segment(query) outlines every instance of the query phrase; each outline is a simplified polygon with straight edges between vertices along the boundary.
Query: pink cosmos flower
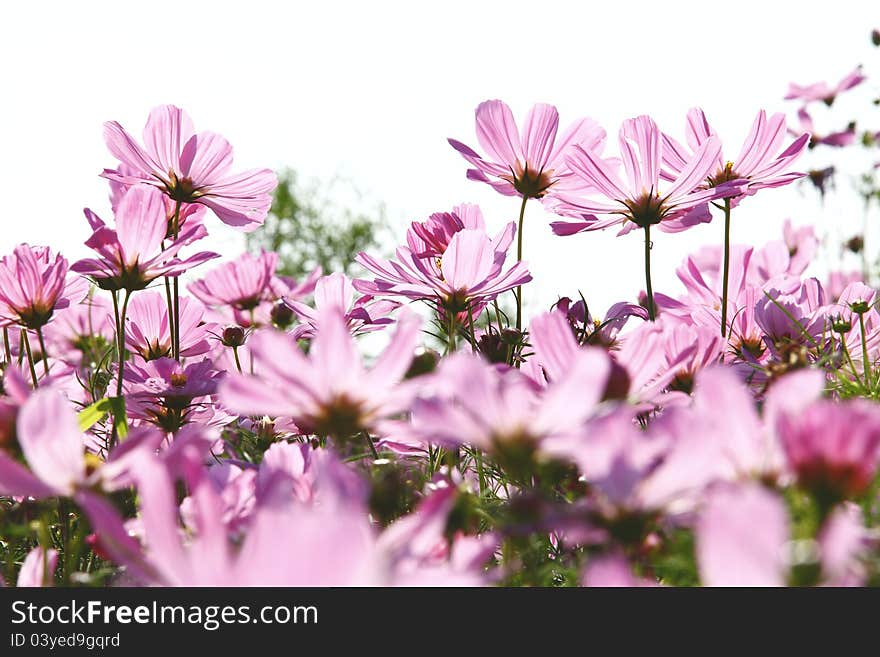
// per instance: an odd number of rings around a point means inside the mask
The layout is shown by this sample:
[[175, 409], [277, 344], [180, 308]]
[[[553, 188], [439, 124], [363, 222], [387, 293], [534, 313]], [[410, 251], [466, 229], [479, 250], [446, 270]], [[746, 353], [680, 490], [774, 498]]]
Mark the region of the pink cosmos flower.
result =
[[53, 255], [49, 247], [32, 247], [26, 244], [21, 244], [14, 249], [13, 253], [0, 259], [0, 324], [4, 325], [17, 324], [34, 329], [44, 326], [51, 318], [55, 310], [67, 307], [71, 301], [63, 296], [65, 290], [68, 261], [59, 254]]
[[763, 297], [758, 299], [755, 308], [755, 321], [765, 333], [767, 346], [774, 352], [787, 345], [796, 344], [805, 344], [816, 345], [821, 334], [826, 328], [826, 304], [824, 292], [820, 283], [813, 277], [800, 282], [796, 281], [780, 282], [780, 289], [775, 287], [769, 289]]
[[656, 225], [666, 232], [677, 232], [711, 219], [705, 203], [720, 196], [721, 191], [703, 189], [703, 184], [720, 156], [721, 142], [713, 135], [704, 140], [668, 186], [661, 190], [661, 166], [667, 147], [654, 121], [647, 115], [624, 121], [620, 130], [619, 141], [626, 177], [622, 180], [615, 167], [582, 147], [572, 146], [565, 159], [574, 174], [605, 197], [601, 199], [562, 192], [554, 196], [553, 211], [575, 219], [552, 223], [553, 231], [559, 235], [568, 235], [623, 224], [620, 235], [634, 229]]
[[71, 270], [92, 278], [100, 288], [110, 290], [141, 290], [158, 276], [175, 276], [220, 255], [202, 251], [182, 261], [177, 256], [178, 250], [208, 234], [203, 225], [193, 224], [181, 230], [177, 240], [168, 246], [162, 246], [166, 236], [166, 220], [164, 203], [161, 193], [149, 186], [137, 185], [127, 191], [115, 214], [116, 228], [111, 230], [90, 210], [86, 209], [85, 214], [94, 232], [85, 244], [94, 250], [100, 257], [80, 260], [72, 266]]
[[[172, 351], [172, 340], [169, 324], [168, 304], [164, 295], [157, 292], [146, 291], [133, 297], [128, 308], [125, 327], [125, 343], [127, 348], [147, 361], [170, 356]], [[203, 309], [190, 298], [184, 296], [179, 299], [180, 357], [202, 355], [211, 349], [207, 339], [211, 328], [203, 322]]]
[[96, 295], [88, 297], [81, 302], [72, 304], [62, 310], [56, 312], [51, 322], [45, 327], [45, 338], [51, 352], [54, 356], [74, 365], [79, 364], [85, 349], [90, 348], [90, 343], [111, 343], [115, 338], [115, 331], [111, 302], [103, 296]]
[[301, 323], [290, 332], [293, 339], [312, 339], [318, 330], [318, 318], [325, 309], [335, 307], [341, 311], [352, 335], [357, 335], [382, 329], [395, 321], [389, 315], [401, 305], [397, 302], [386, 300], [378, 300], [368, 295], [360, 296], [356, 301], [354, 295], [355, 289], [350, 279], [341, 273], [335, 273], [318, 279], [315, 287], [314, 298], [315, 309], [295, 299], [283, 299], [284, 303], [297, 315]]
[[[814, 148], [820, 145], [825, 145], [835, 147], [843, 147], [851, 145], [856, 141], [856, 122], [850, 122], [843, 130], [835, 131], [822, 135], [815, 130], [814, 124], [812, 118], [805, 108], [800, 108], [797, 114], [801, 130], [810, 134], [809, 148]], [[788, 131], [793, 134], [793, 131]]]
[[232, 174], [232, 147], [222, 136], [211, 132], [195, 132], [192, 122], [186, 113], [171, 104], [154, 108], [150, 113], [143, 135], [144, 148], [116, 122], [104, 123], [104, 136], [108, 150], [130, 170], [105, 170], [102, 176], [126, 184], [146, 183], [155, 186], [177, 203], [197, 203], [207, 206], [226, 224], [248, 231], [252, 230], [262, 224], [271, 204], [271, 194], [277, 184], [277, 176], [269, 169], [250, 170], [237, 174]]
[[519, 195], [525, 198], [542, 198], [553, 185], [581, 182], [573, 179], [563, 156], [571, 146], [577, 144], [592, 152], [601, 150], [606, 132], [591, 119], [586, 118], [575, 121], [557, 141], [558, 113], [555, 107], [538, 103], [529, 111], [520, 136], [510, 108], [499, 99], [482, 102], [475, 111], [477, 140], [490, 157], [483, 158], [471, 148], [454, 139], [448, 139], [451, 146], [460, 153], [473, 168], [468, 170], [467, 175], [469, 179], [487, 183], [500, 193], [509, 196]]
[[604, 393], [610, 369], [610, 359], [601, 349], [587, 348], [578, 351], [566, 372], [543, 389], [517, 370], [500, 371], [475, 355], [461, 352], [443, 360], [434, 376], [433, 392], [419, 397], [412, 405], [412, 431], [424, 441], [452, 446], [467, 444], [500, 453], [525, 450], [529, 452], [540, 449], [546, 443], [581, 433], [584, 422], [595, 413]]
[[[736, 194], [725, 194], [735, 205], [742, 196], [752, 195], [760, 189], [783, 186], [800, 178], [806, 174], [786, 171], [804, 151], [809, 140], [809, 134], [803, 132], [784, 151], [779, 152], [786, 134], [785, 117], [782, 113], [773, 114], [768, 120], [765, 110], [760, 110], [756, 117], [737, 158], [732, 161], [725, 161], [720, 149], [716, 154], [703, 186], [708, 188], [735, 185]], [[670, 181], [679, 178], [689, 166], [695, 156], [673, 138], [663, 134], [663, 164], [662, 177]], [[686, 138], [689, 148], [696, 152], [702, 144], [717, 137], [701, 109], [693, 108], [687, 114]]]
[[791, 469], [803, 487], [833, 499], [847, 498], [861, 495], [872, 484], [880, 463], [880, 411], [872, 404], [860, 399], [839, 404], [828, 400], [819, 400], [795, 412], [779, 412], [775, 425]]
[[356, 261], [377, 276], [373, 281], [354, 280], [354, 288], [363, 293], [373, 295], [398, 296], [435, 302], [444, 310], [455, 313], [473, 311], [476, 317], [474, 306], [495, 298], [499, 294], [528, 282], [531, 278], [526, 263], [519, 261], [506, 270], [503, 269], [509, 247], [515, 232], [515, 224], [511, 222], [493, 241], [483, 230], [465, 229], [454, 233], [441, 257], [436, 259], [422, 259], [405, 246], [397, 249], [398, 261], [391, 261], [361, 253], [356, 257]]
[[788, 519], [783, 501], [776, 495], [756, 483], [720, 486], [710, 492], [698, 520], [696, 529], [697, 559], [702, 583], [707, 586], [785, 586], [788, 567], [785, 550], [789, 538]]
[[229, 409], [245, 414], [291, 417], [304, 432], [345, 440], [359, 431], [371, 428], [378, 419], [392, 415], [405, 409], [410, 394], [400, 383], [412, 359], [419, 334], [420, 319], [412, 313], [401, 315], [390, 343], [371, 369], [365, 369], [341, 310], [331, 307], [319, 316], [319, 329], [306, 356], [288, 335], [268, 330], [256, 333], [248, 340], [256, 375], [229, 374], [220, 387], [220, 399]]
[[252, 515], [247, 536], [234, 542], [223, 519], [224, 500], [213, 482], [200, 471], [193, 472], [188, 479], [191, 496], [186, 510], [191, 522], [191, 531], [182, 531], [173, 477], [165, 465], [150, 455], [144, 455], [134, 467], [145, 548], [129, 535], [116, 511], [99, 500], [89, 499], [85, 507], [103, 549], [116, 562], [127, 567], [127, 574], [142, 584], [174, 586], [314, 586], [382, 584], [386, 567], [375, 548], [375, 538], [364, 510], [357, 504], [338, 504], [327, 507], [300, 504], [294, 500], [292, 490], [279, 482], [264, 493]]
[[832, 86], [825, 81], [803, 86], [790, 82], [788, 93], [783, 97], [787, 100], [794, 99], [801, 99], [807, 102], [816, 101], [821, 101], [830, 106], [840, 93], [856, 86], [866, 79], [860, 64], [852, 71], [842, 78], [836, 85]]
[[262, 250], [257, 256], [247, 253], [210, 271], [201, 279], [188, 286], [189, 291], [207, 306], [220, 311], [222, 317], [245, 328], [269, 322], [272, 304], [283, 297], [295, 299], [312, 293], [321, 270], [316, 270], [304, 281], [298, 284], [291, 279], [281, 279], [275, 275], [278, 262], [278, 253]]
[[0, 495], [32, 497], [37, 499], [59, 496], [74, 496], [80, 488], [88, 485], [90, 473], [85, 456], [85, 446], [75, 413], [68, 400], [56, 390], [49, 388], [41, 388], [31, 394], [17, 413], [15, 440], [28, 467], [14, 459], [11, 453], [0, 447]]
[[19, 572], [16, 586], [20, 588], [25, 587], [48, 587], [53, 585], [54, 575], [58, 560], [59, 552], [51, 548], [45, 551], [43, 547], [39, 546], [31, 550], [26, 557]]
[[406, 235], [408, 247], [415, 256], [423, 258], [440, 258], [448, 247], [453, 234], [465, 229], [482, 230], [486, 229], [485, 223], [481, 209], [476, 204], [459, 204], [450, 212], [435, 213], [423, 222], [413, 221]]
[[168, 432], [175, 432], [185, 424], [197, 419], [204, 424], [210, 423], [212, 414], [208, 397], [215, 393], [223, 373], [215, 369], [213, 363], [207, 359], [184, 366], [171, 358], [161, 357], [144, 363], [130, 363], [124, 371], [123, 388], [126, 398], [128, 415], [133, 418], [149, 422]]

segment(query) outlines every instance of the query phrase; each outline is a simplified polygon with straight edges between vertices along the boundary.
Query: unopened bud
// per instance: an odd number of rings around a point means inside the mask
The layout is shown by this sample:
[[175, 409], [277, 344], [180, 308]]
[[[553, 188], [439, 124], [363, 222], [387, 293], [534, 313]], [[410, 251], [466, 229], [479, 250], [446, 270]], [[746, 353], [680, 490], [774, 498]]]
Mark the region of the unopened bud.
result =
[[270, 313], [271, 321], [275, 326], [281, 329], [287, 329], [293, 321], [294, 317], [293, 311], [287, 304], [282, 301], [280, 301], [274, 305]]
[[245, 341], [245, 333], [244, 329], [238, 326], [228, 326], [223, 330], [222, 337], [222, 345], [230, 347], [238, 347], [243, 345]]

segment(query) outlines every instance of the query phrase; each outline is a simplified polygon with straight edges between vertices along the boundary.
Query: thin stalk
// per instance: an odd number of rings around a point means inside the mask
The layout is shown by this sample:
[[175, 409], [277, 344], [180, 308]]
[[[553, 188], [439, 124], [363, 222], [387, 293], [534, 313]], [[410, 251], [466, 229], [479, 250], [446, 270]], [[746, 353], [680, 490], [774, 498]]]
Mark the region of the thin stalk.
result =
[[171, 281], [170, 277], [165, 277], [164, 282], [165, 283], [166, 299], [168, 310], [169, 331], [172, 343], [172, 352], [173, 350], [174, 339], [176, 328], [174, 321], [173, 310], [174, 306], [171, 287]]
[[[841, 335], [841, 343], [842, 351], [846, 359], [849, 364], [854, 377], [858, 383], [862, 383], [857, 371], [856, 367], [849, 352], [845, 339], [843, 335]], [[866, 378], [864, 383], [866, 386], [868, 382]]]
[[3, 337], [5, 353], [5, 361], [8, 366], [11, 362], [11, 353], [9, 336], [8, 327], [3, 327]]
[[724, 235], [723, 283], [721, 317], [721, 336], [725, 338], [727, 330], [727, 309], [729, 270], [730, 240], [730, 219], [731, 213], [730, 198], [724, 199], [724, 216], [725, 220]]
[[26, 329], [21, 329], [21, 336], [30, 370], [34, 388], [35, 389], [39, 386], [30, 345]]
[[859, 313], [859, 322], [861, 337], [861, 341], [863, 361], [863, 371], [866, 382], [871, 380], [871, 372], [866, 341], [866, 333], [863, 313]]
[[[526, 205], [528, 198], [527, 196], [523, 196], [518, 222], [517, 239], [517, 262], [522, 261], [523, 251], [523, 224]], [[522, 294], [522, 287], [521, 285], [516, 288], [517, 309], [516, 324], [517, 331], [520, 331], [522, 326], [522, 307], [523, 303]]]
[[130, 296], [130, 291], [126, 289], [121, 312], [120, 314], [117, 299], [115, 294], [113, 295], [114, 301], [114, 311], [116, 315], [117, 327], [118, 370], [116, 396], [118, 397], [122, 395], [122, 386], [124, 370], [125, 356], [125, 345], [124, 324], [127, 312], [127, 308]]
[[36, 329], [41, 352], [41, 356], [43, 363], [44, 373], [47, 378], [49, 375], [48, 356], [46, 348], [43, 334], [41, 326]]
[[[180, 333], [179, 310], [179, 277], [175, 276], [172, 281], [173, 293], [173, 320], [174, 324], [173, 343], [173, 356], [175, 360], [180, 360]], [[179, 219], [181, 203], [178, 199], [175, 204], [174, 214], [172, 218], [172, 238], [175, 243], [179, 235]]]
[[470, 339], [472, 347], [472, 352], [475, 353], [477, 352], [477, 343], [475, 338], [474, 325], [474, 319], [473, 312], [472, 303], [468, 303], [469, 325], [469, 331]]
[[645, 247], [644, 251], [645, 267], [647, 306], [650, 321], [654, 321], [655, 317], [653, 291], [651, 279], [650, 258], [651, 250], [652, 246], [650, 236], [650, 225], [645, 225], [644, 229], [645, 235]]
[[447, 355], [448, 355], [454, 352], [456, 348], [455, 332], [456, 328], [456, 322], [455, 313], [447, 310], [448, 319], [447, 344]]
[[232, 348], [234, 356], [235, 363], [239, 373], [242, 373], [242, 369], [239, 357], [238, 351], [238, 347], [234, 346]]
[[367, 442], [372, 454], [374, 460], [378, 460], [379, 456], [374, 443], [368, 431], [363, 431], [362, 434]]

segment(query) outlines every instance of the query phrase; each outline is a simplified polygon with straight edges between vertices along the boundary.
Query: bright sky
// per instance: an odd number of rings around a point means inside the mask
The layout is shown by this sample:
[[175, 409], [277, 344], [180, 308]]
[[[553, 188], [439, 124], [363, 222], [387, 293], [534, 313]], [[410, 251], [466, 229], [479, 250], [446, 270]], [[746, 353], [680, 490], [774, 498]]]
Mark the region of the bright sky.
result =
[[[560, 109], [561, 127], [581, 115], [592, 116], [607, 128], [612, 151], [621, 119], [649, 112], [667, 132], [681, 134], [687, 108], [701, 104], [735, 156], [758, 108], [796, 110], [781, 100], [789, 81], [837, 80], [857, 63], [877, 57], [869, 45], [864, 0], [827, 3], [740, 1], [730, 8], [705, 2], [460, 2], [210, 2], [154, 0], [148, 3], [116, 2], [7, 2], [0, 25], [0, 186], [5, 206], [0, 251], [5, 254], [18, 242], [49, 243], [72, 259], [85, 255], [88, 230], [80, 210], [88, 205], [109, 219], [106, 185], [96, 174], [115, 163], [102, 142], [101, 122], [114, 118], [139, 137], [150, 107], [164, 102], [180, 105], [192, 115], [197, 128], [219, 131], [235, 146], [237, 167], [294, 167], [305, 176], [347, 176], [375, 199], [384, 201], [402, 239], [405, 223], [464, 201], [480, 203], [493, 230], [516, 217], [518, 202], [465, 178], [466, 163], [445, 143], [449, 135], [475, 146], [473, 109], [481, 100], [498, 97], [509, 103], [520, 121], [534, 101], [552, 102]], [[563, 238], [551, 236], [546, 213], [533, 201], [526, 212], [525, 251], [535, 279], [526, 296], [532, 311], [580, 288], [599, 311], [619, 298], [632, 298], [643, 285], [640, 235], [615, 238], [614, 231]], [[761, 193], [734, 212], [734, 240], [761, 242], [777, 237], [786, 215], [803, 224], [817, 219], [817, 207], [792, 188]], [[692, 247], [721, 240], [719, 222], [681, 234], [655, 236], [655, 289], [676, 292], [674, 269]], [[209, 246], [231, 257], [239, 249], [240, 236], [217, 222]], [[835, 226], [858, 214], [849, 207], [834, 216]]]

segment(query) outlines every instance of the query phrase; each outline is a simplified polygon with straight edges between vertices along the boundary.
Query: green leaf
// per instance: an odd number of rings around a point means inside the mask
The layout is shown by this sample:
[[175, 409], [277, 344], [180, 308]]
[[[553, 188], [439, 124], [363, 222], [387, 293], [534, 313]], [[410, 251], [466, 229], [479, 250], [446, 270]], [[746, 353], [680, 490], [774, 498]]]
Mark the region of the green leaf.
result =
[[101, 421], [109, 414], [113, 415], [117, 435], [121, 441], [127, 436], [128, 430], [124, 397], [111, 397], [109, 398], [103, 398], [95, 402], [78, 413], [78, 417], [79, 427], [81, 431], [86, 431], [97, 423]]

